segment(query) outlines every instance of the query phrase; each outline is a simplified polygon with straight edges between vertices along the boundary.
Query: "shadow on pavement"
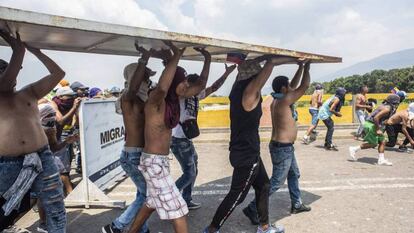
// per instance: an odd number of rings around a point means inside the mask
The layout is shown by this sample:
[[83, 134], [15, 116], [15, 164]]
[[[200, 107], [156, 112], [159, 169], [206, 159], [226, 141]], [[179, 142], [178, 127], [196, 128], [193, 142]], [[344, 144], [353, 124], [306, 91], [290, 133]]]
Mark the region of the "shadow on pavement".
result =
[[358, 162], [363, 163], [374, 165], [376, 165], [377, 164], [378, 158], [366, 157], [361, 157], [363, 158], [358, 158], [357, 161], [354, 162]]
[[[230, 188], [231, 177], [227, 177], [222, 179], [217, 180], [195, 187], [193, 198], [195, 202], [200, 202], [203, 206], [199, 209], [190, 211], [187, 220], [190, 233], [195, 233], [200, 232], [211, 222], [216, 210]], [[89, 233], [100, 233], [102, 226], [110, 223], [124, 211], [120, 209], [111, 209], [103, 210], [99, 213], [95, 214], [90, 214], [91, 210], [69, 209], [67, 216], [68, 222], [67, 232], [74, 233], [88, 232]], [[254, 190], [251, 189], [244, 202], [237, 207], [233, 213], [225, 223], [220, 232], [236, 233], [247, 232], [256, 232], [257, 226], [251, 225], [249, 220], [243, 215], [242, 210], [254, 197]], [[290, 210], [291, 206], [289, 194], [286, 190], [286, 185], [283, 185], [281, 191], [276, 192], [270, 197], [269, 218], [272, 223], [278, 221], [291, 215]], [[171, 222], [167, 221], [161, 221], [155, 211], [149, 220], [149, 224], [151, 232], [160, 232], [167, 233], [174, 232]], [[304, 203], [310, 205], [322, 197], [309, 192], [302, 191], [302, 198]], [[27, 229], [35, 232], [38, 225], [38, 221]]]

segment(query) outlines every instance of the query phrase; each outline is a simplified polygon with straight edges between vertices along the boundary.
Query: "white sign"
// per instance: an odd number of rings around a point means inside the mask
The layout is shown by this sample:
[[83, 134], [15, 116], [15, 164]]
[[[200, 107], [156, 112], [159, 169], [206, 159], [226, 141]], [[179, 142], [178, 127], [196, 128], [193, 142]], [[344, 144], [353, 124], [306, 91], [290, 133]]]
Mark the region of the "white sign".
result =
[[119, 206], [120, 201], [112, 201], [101, 191], [111, 187], [119, 180], [123, 177], [125, 173], [122, 168], [119, 160], [122, 149], [124, 145], [125, 131], [122, 116], [115, 113], [115, 99], [107, 100], [90, 100], [82, 102], [79, 112], [79, 119], [83, 180], [67, 198], [65, 201], [67, 205], [82, 203], [87, 207], [91, 204], [92, 205]]

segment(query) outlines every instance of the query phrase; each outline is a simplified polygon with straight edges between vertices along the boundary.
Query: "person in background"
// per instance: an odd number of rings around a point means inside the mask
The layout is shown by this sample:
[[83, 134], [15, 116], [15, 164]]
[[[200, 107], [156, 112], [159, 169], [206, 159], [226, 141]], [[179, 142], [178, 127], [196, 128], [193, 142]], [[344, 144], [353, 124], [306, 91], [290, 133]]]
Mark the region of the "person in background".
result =
[[112, 98], [113, 97], [118, 98], [121, 94], [121, 89], [117, 87], [112, 87], [109, 91], [109, 92]]
[[311, 124], [307, 131], [303, 137], [303, 143], [308, 144], [316, 139], [317, 133], [316, 131], [315, 131], [319, 121], [318, 117], [319, 109], [320, 108], [322, 104], [323, 92], [323, 87], [320, 83], [315, 85], [315, 90], [312, 95], [310, 103], [309, 112], [311, 116]]
[[[22, 199], [29, 191], [37, 194], [45, 211], [47, 227], [48, 232], [57, 233], [66, 233], [66, 213], [63, 200], [64, 199], [62, 183], [59, 177], [59, 173], [49, 147], [47, 138], [42, 128], [37, 102], [49, 93], [65, 75], [64, 71], [50, 58], [40, 50], [22, 42], [17, 31], [16, 38], [12, 37], [11, 32], [0, 30], [0, 35], [13, 51], [9, 64], [3, 65], [0, 71], [0, 139], [0, 184], [0, 201], [1, 205], [0, 212], [0, 225], [3, 225], [3, 216], [9, 216], [13, 211], [18, 209]], [[26, 49], [32, 53], [48, 70], [49, 74], [41, 79], [28, 85], [20, 90], [16, 91], [17, 77], [21, 69], [24, 56]]]
[[414, 116], [414, 103], [410, 103], [407, 110], [398, 111], [390, 117], [386, 123], [386, 131], [388, 138], [388, 142], [386, 143], [386, 147], [394, 147], [397, 143], [399, 133], [403, 133], [406, 137], [402, 144], [398, 147], [400, 152], [404, 152], [408, 150], [407, 146], [410, 142], [412, 148], [414, 149], [414, 130], [412, 127]]
[[332, 115], [334, 115], [338, 117], [342, 117], [342, 114], [340, 112], [341, 109], [344, 104], [345, 100], [345, 96], [346, 92], [345, 88], [339, 87], [336, 91], [335, 95], [333, 96], [323, 103], [318, 114], [318, 118], [323, 121], [327, 129], [325, 140], [324, 148], [328, 150], [337, 150], [336, 146], [334, 145], [332, 141], [334, 130], [334, 122], [332, 119]]
[[357, 146], [353, 146], [349, 147], [350, 158], [354, 161], [356, 161], [356, 153], [361, 150], [367, 149], [374, 148], [378, 145], [378, 165], [392, 166], [392, 164], [390, 161], [386, 160], [384, 155], [385, 147], [385, 135], [384, 137], [385, 126], [388, 121], [395, 113], [398, 108], [400, 101], [399, 95], [391, 94], [384, 100], [382, 104], [369, 115], [364, 125], [365, 136], [363, 145]]
[[70, 86], [71, 89], [76, 93], [77, 97], [83, 98], [87, 98], [88, 97], [89, 87], [88, 87], [81, 83], [77, 81], [74, 81]]
[[94, 87], [90, 89], [88, 95], [89, 98], [91, 99], [102, 98], [104, 97], [103, 94], [102, 90], [100, 88]]
[[367, 116], [367, 111], [371, 111], [372, 107], [367, 103], [367, 99], [368, 87], [365, 85], [360, 88], [360, 93], [356, 94], [355, 105], [354, 107], [356, 112], [357, 118], [359, 122], [359, 126], [355, 134], [355, 139], [357, 140], [362, 137], [363, 137], [364, 127], [365, 120]]
[[[66, 166], [55, 156], [60, 153], [68, 154], [67, 146], [79, 139], [79, 135], [73, 135], [67, 138], [63, 141], [59, 142], [56, 137], [56, 113], [52, 106], [48, 103], [38, 105], [40, 115], [40, 119], [42, 127], [48, 139], [48, 142], [51, 150], [54, 155], [56, 165], [60, 171], [61, 175], [60, 177], [63, 183], [64, 187], [64, 192], [67, 196], [73, 189], [71, 181], [70, 183], [69, 175], [70, 174], [66, 172], [71, 168], [64, 167]], [[38, 210], [39, 214], [40, 221], [36, 231], [47, 233], [47, 229], [45, 211], [40, 201], [37, 201]]]

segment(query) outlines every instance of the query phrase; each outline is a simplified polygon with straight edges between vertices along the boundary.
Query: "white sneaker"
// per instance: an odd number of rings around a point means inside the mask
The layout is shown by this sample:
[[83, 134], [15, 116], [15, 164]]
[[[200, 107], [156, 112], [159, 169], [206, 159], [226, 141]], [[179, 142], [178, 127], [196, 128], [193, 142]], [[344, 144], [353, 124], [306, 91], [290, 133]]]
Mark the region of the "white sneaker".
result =
[[307, 145], [310, 143], [309, 137], [304, 136], [302, 139], [302, 142]]
[[266, 231], [261, 229], [261, 228], [259, 225], [257, 232], [258, 233], [284, 233], [285, 231], [284, 227], [279, 225], [278, 226], [271, 224], [273, 225], [269, 225], [268, 229]]
[[355, 161], [357, 160], [355, 156], [356, 152], [357, 151], [353, 148], [355, 147], [349, 147], [349, 150], [350, 156], [354, 162]]
[[379, 159], [378, 161], [378, 165], [388, 166], [392, 166], [392, 162], [389, 161], [385, 159]]

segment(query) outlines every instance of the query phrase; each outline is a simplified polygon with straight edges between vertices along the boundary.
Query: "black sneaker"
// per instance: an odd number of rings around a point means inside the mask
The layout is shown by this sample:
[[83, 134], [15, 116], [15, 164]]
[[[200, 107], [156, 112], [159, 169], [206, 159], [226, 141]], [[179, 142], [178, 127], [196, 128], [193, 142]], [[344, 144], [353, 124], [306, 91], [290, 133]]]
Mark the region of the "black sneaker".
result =
[[408, 151], [408, 147], [404, 145], [400, 145], [402, 146], [399, 146], [398, 151], [401, 152], [407, 152]]
[[250, 220], [252, 225], [259, 225], [259, 222], [257, 214], [251, 210], [249, 209], [251, 208], [247, 207], [243, 209], [243, 212], [246, 217]]
[[103, 227], [102, 228], [102, 233], [122, 233], [122, 231], [116, 228], [111, 224], [109, 224]]
[[311, 207], [307, 206], [306, 205], [302, 203], [301, 206], [300, 206], [297, 208], [292, 205], [291, 212], [291, 214], [298, 214], [298, 213], [311, 211]]
[[328, 150], [338, 151], [337, 147], [333, 144], [325, 144], [324, 147], [327, 151]]
[[192, 201], [191, 200], [188, 204], [187, 202], [187, 206], [189, 210], [195, 210], [200, 208], [201, 206], [201, 204], [200, 203], [196, 203]]

